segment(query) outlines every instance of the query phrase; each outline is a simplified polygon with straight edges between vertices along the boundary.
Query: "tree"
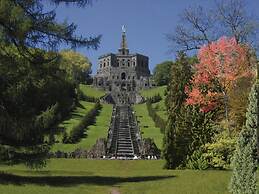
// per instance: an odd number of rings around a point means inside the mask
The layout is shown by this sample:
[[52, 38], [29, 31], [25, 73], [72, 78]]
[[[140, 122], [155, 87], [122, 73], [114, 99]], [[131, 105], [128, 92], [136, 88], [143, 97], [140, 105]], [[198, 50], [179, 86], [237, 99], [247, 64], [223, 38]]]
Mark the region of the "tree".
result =
[[229, 92], [229, 115], [230, 125], [235, 131], [240, 132], [246, 121], [246, 110], [249, 102], [248, 101], [249, 94], [254, 81], [254, 77], [252, 76], [250, 77], [244, 77], [237, 80], [233, 87]]
[[169, 81], [170, 77], [170, 73], [169, 73], [173, 62], [171, 61], [165, 61], [165, 62], [158, 64], [155, 66], [153, 77], [156, 85], [158, 86], [167, 85]]
[[257, 149], [256, 145], [257, 143], [257, 132], [259, 127], [258, 125], [259, 121], [258, 104], [259, 93], [258, 80], [252, 88], [249, 98], [249, 105], [247, 110], [246, 119], [246, 124], [239, 136], [235, 153], [233, 164], [233, 171], [231, 179], [230, 188], [230, 192], [234, 194], [253, 194], [257, 193], [256, 177], [257, 161], [256, 159], [257, 155], [256, 151]]
[[234, 38], [229, 38], [223, 37], [217, 41], [204, 46], [200, 49], [198, 54], [199, 62], [195, 67], [196, 71], [192, 79], [192, 85], [191, 89], [187, 87], [186, 91], [188, 95], [188, 99], [185, 101], [189, 105], [196, 105], [200, 106], [202, 112], [208, 112], [214, 109], [220, 105], [222, 100], [224, 105], [225, 115], [226, 120], [228, 120], [228, 114], [229, 92], [234, 85], [238, 79], [251, 76], [253, 72], [253, 65], [251, 62], [251, 58], [249, 49], [246, 46], [238, 44]]
[[177, 149], [178, 143], [177, 145], [177, 140], [179, 136], [179, 132], [177, 130], [176, 122], [179, 117], [183, 105], [187, 96], [184, 91], [185, 86], [188, 84], [192, 76], [190, 59], [188, 59], [186, 55], [182, 52], [180, 52], [177, 57], [176, 63], [172, 63], [170, 73], [171, 71], [171, 76], [169, 84], [167, 90], [167, 96], [166, 101], [168, 116], [167, 126], [166, 126], [164, 139], [163, 146], [163, 156], [166, 161], [165, 168], [175, 168], [182, 162], [182, 158], [178, 155], [182, 150]]
[[225, 36], [234, 37], [237, 43], [248, 43], [256, 48], [259, 45], [254, 45], [257, 43], [256, 36], [259, 29], [258, 24], [258, 20], [254, 17], [247, 14], [251, 12], [247, 12], [245, 0], [215, 0], [214, 3], [210, 9], [201, 6], [195, 7], [190, 7], [184, 10], [181, 16], [180, 24], [176, 28], [174, 33], [166, 35], [168, 39], [172, 44], [172, 49], [187, 51], [200, 49], [204, 44], [209, 44], [214, 41], [218, 40], [220, 37]]
[[[2, 0], [0, 6], [0, 93], [0, 149], [1, 155], [0, 160], [10, 163], [23, 162], [29, 165], [44, 165], [44, 161], [50, 148], [51, 143], [45, 139], [49, 134], [53, 134], [53, 129], [58, 120], [70, 111], [76, 98], [75, 93], [75, 84], [71, 83], [68, 79], [65, 71], [61, 69], [58, 63], [58, 54], [52, 51], [57, 49], [60, 44], [67, 44], [73, 47], [86, 46], [84, 47], [96, 49], [99, 44], [100, 36], [87, 38], [79, 37], [74, 35], [76, 28], [75, 24], [62, 23], [58, 23], [55, 18], [55, 9], [48, 12], [44, 12], [44, 5], [43, 1], [37, 0], [25, 1], [27, 0]], [[90, 0], [48, 0], [57, 5], [63, 2], [68, 4], [73, 3], [82, 6], [89, 4]]]
[[[1, 13], [0, 17], [1, 33], [1, 41], [5, 42], [6, 44], [11, 43], [18, 47], [22, 51], [26, 50], [28, 52], [30, 51], [26, 48], [36, 48], [34, 47], [50, 49], [52, 50], [62, 43], [69, 44], [74, 47], [83, 46], [96, 49], [100, 40], [100, 36], [87, 38], [79, 37], [74, 35], [76, 28], [76, 24], [60, 23], [57, 22], [55, 16], [55, 9], [48, 12], [44, 12], [44, 4], [39, 0], [25, 1], [27, 0], [2, 0], [0, 9]], [[81, 6], [88, 4], [91, 1], [87, 0], [50, 0], [48, 1], [57, 4], [62, 2], [69, 3], [76, 3]]]
[[79, 53], [75, 52], [71, 50], [65, 50], [60, 52], [61, 58], [61, 63], [60, 61], [61, 69], [65, 70], [69, 78], [70, 79], [77, 83], [84, 83], [88, 81], [90, 76], [92, 64], [90, 62], [88, 58]]

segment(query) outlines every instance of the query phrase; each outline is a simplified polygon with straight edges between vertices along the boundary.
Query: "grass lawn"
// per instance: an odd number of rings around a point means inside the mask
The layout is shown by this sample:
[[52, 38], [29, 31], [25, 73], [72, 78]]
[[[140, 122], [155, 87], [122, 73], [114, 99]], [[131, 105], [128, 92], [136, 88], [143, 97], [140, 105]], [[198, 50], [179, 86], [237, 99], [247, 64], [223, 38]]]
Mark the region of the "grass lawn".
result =
[[158, 86], [160, 87], [156, 87], [149, 89], [142, 90], [140, 93], [142, 96], [146, 98], [156, 96], [154, 95], [160, 94], [160, 95], [163, 99], [165, 91], [167, 86]]
[[166, 121], [167, 119], [167, 113], [165, 103], [165, 98], [166, 98], [165, 94], [166, 88], [168, 86], [160, 86], [158, 87], [157, 87], [145, 90], [142, 90], [140, 94], [144, 97], [146, 98], [156, 96], [154, 95], [160, 94], [160, 95], [162, 98], [162, 100], [156, 103], [152, 104], [153, 108], [155, 108], [158, 115]]
[[[86, 115], [90, 109], [91, 110], [94, 106], [94, 103], [83, 101], [79, 101], [80, 105], [71, 113], [71, 117], [64, 121], [60, 124], [59, 123], [59, 127], [64, 127], [64, 128], [68, 135], [69, 134], [73, 127], [77, 125], [80, 122], [84, 115]], [[57, 139], [60, 143], [62, 140], [63, 134], [61, 134], [56, 136], [56, 141]]]
[[104, 160], [68, 159], [51, 159], [47, 167], [40, 170], [30, 170], [20, 165], [11, 167], [0, 165], [0, 171], [13, 174], [18, 176], [11, 176], [7, 177], [0, 173], [0, 192], [4, 194], [92, 194], [109, 194], [113, 193], [120, 194], [227, 194], [227, 187], [230, 179], [231, 171], [225, 171], [210, 170], [204, 171], [180, 170], [166, 170], [162, 169], [163, 164], [162, 160], [153, 161], [149, 160], [132, 161]]
[[148, 114], [146, 104], [138, 104], [134, 106], [134, 109], [136, 113], [137, 119], [139, 122], [139, 126], [141, 130], [142, 136], [142, 137], [147, 138], [147, 137], [152, 138], [153, 138], [158, 148], [160, 149], [162, 148], [163, 134], [161, 133], [159, 128], [155, 127], [155, 124], [151, 117]]
[[93, 86], [89, 85], [80, 84], [80, 86], [79, 86], [81, 91], [87, 96], [91, 97], [100, 98], [105, 95], [105, 91], [104, 91], [100, 89], [94, 88]]
[[156, 111], [156, 112], [162, 119], [166, 121], [168, 117], [167, 110], [165, 104], [165, 98], [162, 99], [162, 100], [156, 103], [153, 103], [152, 106]]
[[87, 149], [91, 148], [95, 143], [98, 138], [106, 138], [107, 136], [107, 131], [109, 127], [112, 113], [112, 105], [108, 104], [102, 104], [103, 108], [102, 108], [100, 113], [96, 118], [96, 122], [94, 125], [90, 125], [87, 129], [87, 133], [86, 131], [87, 136], [84, 138], [82, 138], [80, 142], [76, 144], [68, 144], [58, 143], [53, 146], [52, 151], [56, 151], [58, 150], [66, 152], [70, 152], [73, 151], [78, 148]]

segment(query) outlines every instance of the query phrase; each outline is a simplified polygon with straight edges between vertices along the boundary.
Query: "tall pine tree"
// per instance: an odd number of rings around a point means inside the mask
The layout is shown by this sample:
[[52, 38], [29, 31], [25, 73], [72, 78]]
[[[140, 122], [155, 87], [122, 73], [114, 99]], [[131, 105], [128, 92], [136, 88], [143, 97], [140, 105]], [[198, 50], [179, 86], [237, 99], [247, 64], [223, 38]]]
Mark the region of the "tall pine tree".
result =
[[259, 92], [258, 79], [252, 88], [249, 98], [249, 105], [247, 110], [246, 119], [246, 124], [243, 129], [240, 133], [234, 157], [233, 166], [233, 173], [231, 178], [230, 187], [230, 192], [234, 194], [256, 194], [257, 187], [256, 184], [256, 179], [257, 159], [256, 161], [257, 153], [257, 135], [259, 119], [258, 110], [258, 104]]
[[[187, 97], [185, 93], [185, 87], [189, 82], [191, 78], [192, 74], [191, 67], [192, 61], [187, 57], [185, 53], [179, 51], [176, 62], [172, 64], [171, 71], [171, 78], [167, 90], [167, 95], [166, 102], [168, 114], [168, 118], [167, 125], [165, 131], [163, 146], [163, 156], [166, 161], [165, 167], [170, 169], [175, 168], [181, 163], [183, 158], [182, 156], [184, 152], [181, 148], [181, 144], [182, 145], [186, 139], [186, 135], [184, 135], [186, 131], [178, 131], [176, 123], [183, 113], [182, 109], [183, 109], [185, 101]], [[180, 135], [183, 138], [179, 138]]]

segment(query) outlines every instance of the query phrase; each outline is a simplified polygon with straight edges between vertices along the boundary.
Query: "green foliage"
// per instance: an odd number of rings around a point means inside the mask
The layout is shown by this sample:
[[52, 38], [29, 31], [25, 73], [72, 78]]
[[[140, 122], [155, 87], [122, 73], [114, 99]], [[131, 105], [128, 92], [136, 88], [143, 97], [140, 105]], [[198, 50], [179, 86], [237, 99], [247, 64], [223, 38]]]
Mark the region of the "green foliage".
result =
[[[50, 151], [54, 153], [60, 151], [68, 154], [78, 149], [88, 150], [89, 149], [95, 144], [97, 139], [102, 138], [106, 138], [107, 136], [107, 129], [109, 128], [112, 114], [112, 110], [113, 106], [110, 104], [102, 104], [102, 108], [99, 113], [96, 117], [95, 123], [94, 123], [87, 127], [86, 135], [82, 138], [81, 137], [80, 142], [73, 144], [66, 143], [62, 143], [60, 138], [59, 143], [55, 143], [52, 147]], [[70, 131], [72, 127], [76, 125], [81, 120], [85, 114], [82, 115], [83, 116], [78, 117], [79, 113], [81, 115], [81, 111], [80, 113], [78, 108], [74, 113], [73, 111], [73, 116], [77, 118], [75, 119], [80, 119], [75, 123], [71, 123], [70, 119], [63, 122], [63, 123], [67, 124], [65, 127], [66, 132], [62, 133], [64, 138], [67, 131], [67, 138]], [[88, 103], [86, 105], [87, 112], [93, 107], [92, 104]]]
[[75, 143], [79, 142], [81, 138], [83, 138], [84, 135], [87, 127], [95, 122], [95, 119], [102, 107], [100, 103], [101, 102], [97, 102], [93, 108], [86, 114], [78, 124], [79, 125], [74, 126], [70, 132], [69, 137], [65, 140], [67, 141], [62, 143]]
[[180, 165], [183, 160], [182, 156], [186, 155], [186, 151], [182, 151], [188, 149], [188, 146], [184, 145], [180, 143], [181, 137], [183, 141], [189, 141], [187, 137], [182, 136], [182, 134], [186, 134], [188, 128], [184, 128], [184, 131], [182, 131], [178, 128], [177, 124], [182, 124], [185, 122], [177, 122], [178, 119], [182, 118], [181, 114], [185, 112], [181, 110], [185, 107], [184, 103], [186, 98], [185, 90], [185, 86], [189, 83], [192, 75], [190, 62], [187, 56], [183, 53], [179, 53], [176, 62], [172, 64], [170, 72], [171, 72], [171, 78], [167, 89], [166, 106], [167, 106], [168, 118], [165, 134], [163, 148], [163, 155], [166, 161], [165, 168], [175, 168]]
[[40, 168], [46, 166], [46, 163], [45, 158], [50, 149], [49, 145], [45, 144], [40, 144], [42, 145], [30, 146], [22, 146], [16, 147], [5, 145], [0, 145], [0, 161], [5, 164], [12, 165], [19, 163], [24, 163], [27, 167], [34, 168]]
[[66, 72], [68, 79], [69, 79], [77, 83], [86, 83], [90, 82], [91, 67], [92, 65], [87, 57], [86, 57], [81, 54], [71, 50], [64, 50], [60, 52], [61, 59], [60, 60], [60, 68], [64, 70]]
[[253, 84], [254, 77], [250, 76], [252, 77], [242, 78], [238, 79], [234, 87], [230, 90], [229, 95], [229, 107], [230, 109], [229, 114], [230, 128], [231, 126], [233, 132], [240, 132], [242, 128], [246, 121], [246, 114], [248, 103], [248, 99], [251, 88]]
[[187, 157], [186, 167], [189, 169], [198, 170], [204, 170], [208, 169], [209, 165], [208, 161], [206, 159], [203, 155], [203, 151], [200, 149], [195, 151], [194, 151], [190, 157]]
[[236, 138], [234, 137], [230, 137], [226, 130], [225, 130], [220, 133], [216, 135], [213, 139], [211, 143], [208, 143], [203, 146], [203, 155], [206, 159], [210, 168], [227, 169], [231, 168], [230, 167], [231, 162], [233, 158], [236, 142]]
[[256, 182], [256, 176], [257, 162], [256, 158], [257, 156], [256, 152], [257, 148], [257, 139], [259, 115], [258, 110], [259, 86], [257, 82], [253, 85], [249, 98], [249, 105], [247, 110], [246, 119], [246, 124], [240, 133], [237, 143], [236, 149], [233, 162], [233, 173], [231, 179], [230, 188], [230, 192], [234, 194], [253, 194], [257, 193]]
[[[145, 99], [149, 99], [152, 98], [152, 110], [153, 108], [156, 112], [156, 114], [164, 120], [166, 121], [167, 119], [167, 110], [165, 105], [166, 91], [166, 86], [159, 86], [161, 87], [156, 87], [149, 89], [144, 90], [140, 93]], [[161, 96], [161, 100], [160, 98]]]
[[153, 75], [154, 81], [157, 86], [167, 85], [170, 79], [170, 72], [169, 74], [172, 64], [174, 63], [171, 61], [166, 61], [162, 63], [156, 65], [154, 71]]
[[[0, 160], [8, 162], [25, 162], [26, 164], [34, 166], [34, 162], [42, 164], [47, 156], [49, 148], [49, 144], [53, 143], [53, 138], [49, 143], [46, 137], [55, 133], [54, 125], [70, 112], [73, 108], [76, 100], [75, 85], [69, 78], [68, 72], [61, 68], [58, 58], [58, 54], [50, 51], [55, 50], [62, 44], [66, 44], [74, 47], [83, 46], [96, 49], [99, 43], [100, 37], [88, 38], [79, 37], [74, 35], [76, 28], [75, 24], [61, 23], [56, 22], [56, 9], [46, 12], [43, 1], [37, 0], [26, 1], [22, 0], [17, 1], [11, 0], [1, 0], [0, 7], [0, 112], [0, 146], [3, 153], [13, 153], [11, 154], [3, 154]], [[57, 4], [61, 2], [71, 3], [76, 1], [49, 0]], [[77, 1], [80, 5], [87, 4], [87, 0], [82, 1]]]
[[[42, 156], [47, 153], [45, 148], [42, 154], [38, 153], [40, 149], [36, 150], [37, 146], [43, 146], [53, 142], [46, 142], [45, 136], [54, 133], [55, 126], [73, 107], [76, 96], [74, 86], [74, 84], [68, 81], [63, 71], [59, 69], [58, 64], [53, 61], [48, 63], [34, 64], [25, 59], [18, 51], [15, 47], [6, 47], [8, 53], [15, 58], [12, 59], [5, 55], [3, 49], [0, 53], [2, 57], [0, 60], [0, 87], [1, 91], [0, 100], [0, 122], [0, 141], [3, 146], [6, 145], [14, 148], [13, 151], [17, 149], [16, 159], [13, 157], [2, 158], [2, 160], [11, 161], [9, 160], [22, 161], [26, 161], [21, 158], [30, 158], [30, 161], [38, 161], [31, 158], [35, 157]], [[45, 59], [52, 55], [51, 53], [44, 55]], [[19, 147], [21, 147], [24, 152], [24, 156], [22, 156]], [[32, 151], [32, 148], [35, 148], [35, 155]], [[26, 146], [30, 151], [26, 152]]]
[[47, 129], [51, 129], [49, 128], [52, 127], [56, 124], [55, 114], [56, 116], [57, 110], [58, 105], [56, 104], [50, 107], [45, 111], [41, 114], [36, 117], [35, 122], [35, 126], [37, 126], [41, 128]]
[[150, 103], [156, 103], [162, 100], [162, 96], [161, 98], [160, 94], [157, 94], [151, 97], [147, 98], [147, 101]]
[[[10, 43], [15, 45], [21, 49], [21, 52], [25, 52], [26, 49], [27, 48], [35, 48], [35, 47], [51, 49], [56, 48], [62, 43], [70, 44], [74, 47], [83, 46], [90, 48], [97, 48], [99, 41], [100, 37], [88, 38], [79, 37], [74, 35], [76, 28], [76, 24], [68, 24], [67, 22], [59, 23], [56, 20], [56, 16], [55, 9], [51, 11], [47, 12], [44, 11], [44, 3], [39, 0], [24, 1], [26, 0], [13, 1], [7, 0], [1, 0], [0, 12], [1, 30], [1, 41], [9, 44]], [[63, 1], [49, 0], [56, 3], [62, 2]], [[74, 2], [76, 1], [65, 1], [68, 3]]]
[[[152, 106], [152, 99], [151, 99], [146, 102], [146, 103], [149, 116], [153, 119], [154, 122], [156, 127], [159, 127], [162, 134], [164, 134], [164, 133], [166, 126], [166, 121], [157, 114], [155, 110]], [[153, 101], [155, 99], [154, 97]]]

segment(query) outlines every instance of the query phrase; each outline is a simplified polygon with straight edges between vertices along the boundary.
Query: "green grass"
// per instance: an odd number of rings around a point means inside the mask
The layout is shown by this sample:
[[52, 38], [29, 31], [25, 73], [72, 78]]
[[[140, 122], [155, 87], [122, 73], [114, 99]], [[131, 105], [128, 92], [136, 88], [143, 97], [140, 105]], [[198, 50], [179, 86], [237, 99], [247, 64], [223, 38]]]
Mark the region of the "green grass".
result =
[[156, 103], [152, 104], [152, 107], [156, 109], [157, 114], [166, 121], [167, 119], [167, 112], [165, 104], [165, 98], [166, 98], [165, 94], [166, 88], [168, 86], [158, 86], [160, 87], [155, 87], [150, 89], [142, 90], [140, 93], [143, 97], [148, 98], [152, 97], [158, 94], [162, 97], [162, 100]]
[[160, 117], [166, 121], [168, 117], [167, 110], [165, 104], [165, 98], [162, 99], [162, 100], [156, 103], [153, 103], [152, 106], [156, 111], [156, 112]]
[[4, 194], [80, 194], [109, 194], [115, 190], [122, 194], [228, 194], [227, 189], [230, 178], [231, 171], [223, 171], [211, 170], [203, 171], [181, 170], [162, 170], [163, 161], [159, 160], [155, 161], [139, 160], [141, 161], [106, 160], [64, 159], [52, 159], [49, 163], [47, 167], [41, 170], [29, 170], [22, 166], [0, 166], [0, 171], [13, 174], [18, 176], [6, 178], [0, 174], [0, 192]]
[[80, 84], [80, 86], [79, 86], [81, 91], [87, 96], [91, 97], [100, 98], [105, 95], [105, 91], [104, 91], [100, 89], [94, 88], [93, 86], [89, 85]]
[[[69, 134], [73, 127], [77, 125], [80, 122], [84, 115], [86, 115], [90, 109], [91, 110], [94, 106], [94, 103], [83, 101], [79, 101], [79, 103], [80, 105], [76, 107], [76, 108], [73, 112], [72, 110], [71, 116], [70, 118], [62, 122], [59, 126], [59, 127], [63, 127], [67, 133], [68, 134]], [[62, 140], [63, 134], [61, 134], [56, 136], [56, 141], [57, 139], [60, 143]]]
[[142, 90], [140, 93], [143, 97], [147, 98], [152, 97], [158, 94], [160, 94], [160, 95], [163, 99], [165, 92], [167, 86], [158, 86], [160, 87], [156, 87], [149, 89]]
[[139, 125], [142, 135], [143, 138], [153, 138], [158, 148], [161, 149], [162, 147], [163, 134], [161, 133], [159, 128], [155, 127], [155, 124], [151, 117], [148, 114], [146, 104], [138, 104], [134, 106], [134, 109], [136, 113], [137, 118], [139, 122]]
[[112, 105], [108, 104], [102, 104], [103, 107], [100, 113], [96, 118], [96, 121], [94, 125], [90, 125], [87, 129], [87, 133], [86, 131], [87, 136], [84, 138], [82, 138], [80, 142], [75, 144], [68, 144], [58, 143], [53, 146], [52, 151], [54, 151], [54, 152], [58, 150], [65, 152], [69, 152], [73, 151], [78, 148], [87, 149], [91, 148], [95, 143], [98, 138], [106, 138], [107, 136], [107, 131], [109, 127], [112, 113]]

